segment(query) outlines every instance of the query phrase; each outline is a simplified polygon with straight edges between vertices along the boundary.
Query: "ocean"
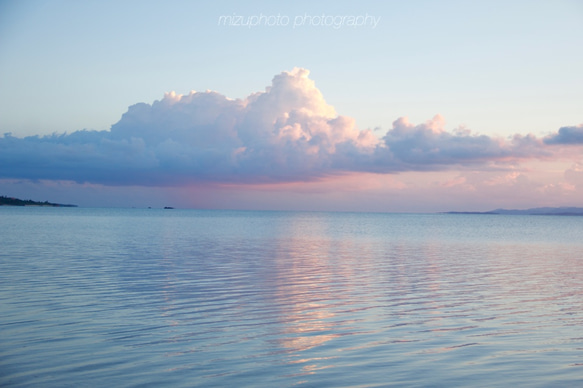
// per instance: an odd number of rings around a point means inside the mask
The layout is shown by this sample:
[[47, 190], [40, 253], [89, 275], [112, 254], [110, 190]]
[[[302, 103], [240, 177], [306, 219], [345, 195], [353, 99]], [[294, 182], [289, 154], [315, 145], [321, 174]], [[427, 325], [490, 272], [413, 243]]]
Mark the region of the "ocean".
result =
[[223, 211], [207, 210], [115, 209], [1, 207], [0, 212], [0, 387], [136, 387], [159, 386], [186, 387], [353, 387], [500, 386], [545, 387], [583, 385], [583, 217], [479, 215]]

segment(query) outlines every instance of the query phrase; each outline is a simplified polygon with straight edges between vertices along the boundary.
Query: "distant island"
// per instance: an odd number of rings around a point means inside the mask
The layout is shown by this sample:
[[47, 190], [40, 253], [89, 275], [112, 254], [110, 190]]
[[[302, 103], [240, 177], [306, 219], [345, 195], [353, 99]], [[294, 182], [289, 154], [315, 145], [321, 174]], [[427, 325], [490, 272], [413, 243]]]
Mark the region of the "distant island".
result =
[[22, 200], [17, 198], [2, 196], [0, 196], [0, 206], [30, 206], [53, 207], [77, 207], [77, 205], [67, 204], [63, 204], [51, 203], [47, 201], [41, 202], [30, 200]]
[[544, 215], [567, 216], [583, 216], [583, 208], [577, 207], [542, 207], [540, 208], [533, 208], [522, 210], [494, 209], [496, 210], [484, 212], [457, 212], [455, 211], [445, 212], [445, 214], [482, 214], [486, 215], [490, 214], [497, 215]]

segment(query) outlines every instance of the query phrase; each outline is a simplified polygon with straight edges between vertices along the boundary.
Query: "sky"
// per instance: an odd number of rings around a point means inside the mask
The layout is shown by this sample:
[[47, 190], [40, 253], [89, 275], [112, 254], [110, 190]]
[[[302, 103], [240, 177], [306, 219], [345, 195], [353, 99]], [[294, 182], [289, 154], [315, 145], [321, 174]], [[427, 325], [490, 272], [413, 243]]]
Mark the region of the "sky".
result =
[[469, 211], [546, 206], [583, 206], [583, 1], [499, 1], [477, 2], [449, 1], [299, 1], [287, 4], [264, 1], [179, 2], [127, 1], [0, 1], [0, 195], [94, 207], [165, 207], [233, 209], [416, 212]]

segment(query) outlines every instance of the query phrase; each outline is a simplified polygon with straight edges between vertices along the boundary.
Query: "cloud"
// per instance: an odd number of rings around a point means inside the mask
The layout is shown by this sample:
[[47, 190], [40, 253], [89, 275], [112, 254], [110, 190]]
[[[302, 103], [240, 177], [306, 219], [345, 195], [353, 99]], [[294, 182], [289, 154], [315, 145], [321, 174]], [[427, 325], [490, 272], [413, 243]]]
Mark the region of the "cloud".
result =
[[574, 138], [583, 131], [583, 127], [562, 127], [556, 135], [541, 140], [531, 135], [503, 139], [474, 134], [462, 128], [449, 132], [444, 129], [445, 121], [439, 114], [424, 124], [414, 125], [405, 118], [399, 118], [381, 139], [370, 130], [359, 130], [352, 118], [340, 115], [326, 101], [309, 76], [308, 70], [297, 69], [274, 76], [271, 87], [242, 99], [230, 99], [216, 92], [191, 92], [186, 95], [166, 93], [162, 99], [151, 104], [141, 103], [133, 105], [109, 131], [78, 131], [68, 134], [19, 138], [6, 134], [0, 140], [0, 177], [37, 180], [67, 180], [83, 183], [87, 182], [108, 185], [177, 186], [200, 182], [260, 184], [266, 183], [315, 181], [325, 177], [359, 172], [392, 173], [411, 171], [446, 170], [455, 167], [489, 168], [492, 163], [515, 163], [523, 159], [547, 157], [553, 154], [544, 146]]
[[576, 186], [576, 187], [583, 188], [583, 164], [579, 163], [575, 163], [575, 164], [565, 171], [564, 176], [565, 174], [565, 179], [570, 183]]
[[544, 139], [545, 144], [553, 145], [554, 144], [561, 144], [565, 145], [576, 144], [583, 144], [583, 124], [576, 126], [561, 127], [558, 132], [558, 133], [550, 135]]
[[445, 121], [441, 115], [436, 115], [433, 119], [419, 125], [411, 124], [405, 116], [393, 122], [393, 128], [389, 130], [383, 138], [383, 144], [376, 149], [379, 162], [379, 171], [384, 172], [392, 168], [398, 171], [409, 171], [442, 170], [447, 166], [458, 165], [482, 165], [494, 162], [512, 162], [521, 159], [549, 156], [548, 152], [541, 147], [541, 141], [530, 135], [525, 136], [517, 135], [508, 140], [481, 135], [473, 135], [469, 130], [462, 128], [455, 130], [452, 134], [444, 129]]

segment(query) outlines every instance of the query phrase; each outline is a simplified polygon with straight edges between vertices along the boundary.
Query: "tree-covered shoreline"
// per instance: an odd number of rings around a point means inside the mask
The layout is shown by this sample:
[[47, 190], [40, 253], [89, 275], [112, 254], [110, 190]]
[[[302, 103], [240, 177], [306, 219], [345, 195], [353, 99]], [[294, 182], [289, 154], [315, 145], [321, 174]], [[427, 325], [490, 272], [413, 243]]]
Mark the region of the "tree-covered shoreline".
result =
[[24, 200], [16, 198], [4, 196], [0, 196], [0, 206], [34, 206], [57, 207], [77, 207], [77, 205], [67, 204], [63, 204], [51, 203], [47, 201], [41, 202], [30, 200]]

